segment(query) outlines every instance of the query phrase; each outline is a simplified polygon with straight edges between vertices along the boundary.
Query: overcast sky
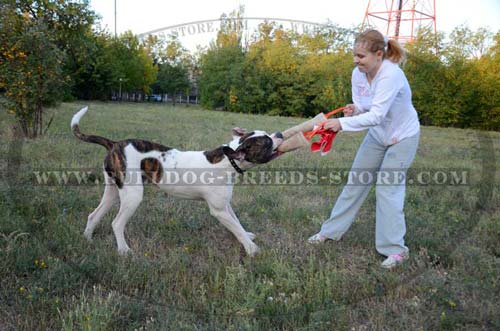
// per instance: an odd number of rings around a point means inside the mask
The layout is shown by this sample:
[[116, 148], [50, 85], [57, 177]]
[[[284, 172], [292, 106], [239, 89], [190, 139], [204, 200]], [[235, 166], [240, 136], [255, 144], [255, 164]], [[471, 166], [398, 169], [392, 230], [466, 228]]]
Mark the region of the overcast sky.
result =
[[[228, 13], [243, 5], [245, 9], [245, 17], [251, 17], [283, 18], [323, 23], [329, 20], [343, 27], [351, 27], [360, 24], [363, 20], [368, 0], [309, 0], [302, 2], [293, 2], [289, 0], [183, 0], [177, 1], [155, 0], [116, 0], [117, 8], [117, 33], [130, 30], [137, 35], [146, 32], [168, 26], [202, 20], [206, 20], [219, 18], [222, 13]], [[460, 24], [466, 24], [474, 30], [480, 27], [486, 27], [495, 32], [500, 30], [500, 0], [436, 0], [437, 29], [447, 33]], [[91, 0], [91, 6], [102, 18], [102, 26], [107, 28], [110, 32], [114, 33], [114, 8], [115, 0]], [[182, 43], [196, 42], [189, 40], [190, 36], [186, 36]], [[432, 0], [416, 0], [425, 3], [432, 3]], [[203, 39], [210, 39], [209, 35], [204, 35]]]

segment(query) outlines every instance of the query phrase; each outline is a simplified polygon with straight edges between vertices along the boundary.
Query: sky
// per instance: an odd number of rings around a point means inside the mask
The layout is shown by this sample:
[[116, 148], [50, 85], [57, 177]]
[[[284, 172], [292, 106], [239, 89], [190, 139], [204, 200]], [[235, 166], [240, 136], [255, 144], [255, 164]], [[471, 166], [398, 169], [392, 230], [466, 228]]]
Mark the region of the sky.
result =
[[[180, 0], [176, 1], [156, 0], [116, 0], [117, 16], [117, 34], [130, 30], [135, 34], [139, 34], [164, 27], [196, 21], [201, 21], [219, 18], [224, 13], [228, 13], [244, 5], [245, 17], [287, 18], [285, 19], [324, 23], [330, 21], [347, 28], [360, 24], [363, 20], [369, 0], [308, 0], [304, 2], [293, 2], [289, 0]], [[437, 30], [447, 33], [459, 25], [464, 24], [474, 30], [480, 27], [485, 27], [494, 32], [500, 31], [500, 0], [436, 0]], [[114, 14], [115, 0], [90, 0], [91, 5], [95, 12], [102, 17], [101, 26], [108, 29], [111, 34], [115, 32]], [[192, 34], [185, 33], [180, 37], [180, 41], [189, 48], [194, 44], [208, 43], [212, 36], [208, 33], [194, 32], [196, 27], [192, 26]], [[432, 3], [432, 0], [416, 0], [422, 3]], [[197, 28], [206, 30], [211, 28], [207, 25]], [[382, 3], [389, 0], [377, 0]]]

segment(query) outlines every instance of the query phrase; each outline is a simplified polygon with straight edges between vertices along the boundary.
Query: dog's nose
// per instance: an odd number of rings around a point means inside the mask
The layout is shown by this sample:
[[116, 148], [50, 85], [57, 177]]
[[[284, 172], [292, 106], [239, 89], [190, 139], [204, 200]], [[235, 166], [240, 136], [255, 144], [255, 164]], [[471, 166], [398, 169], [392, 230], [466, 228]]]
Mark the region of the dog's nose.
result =
[[283, 136], [281, 132], [276, 132], [274, 135], [275, 137], [279, 139], [283, 139]]

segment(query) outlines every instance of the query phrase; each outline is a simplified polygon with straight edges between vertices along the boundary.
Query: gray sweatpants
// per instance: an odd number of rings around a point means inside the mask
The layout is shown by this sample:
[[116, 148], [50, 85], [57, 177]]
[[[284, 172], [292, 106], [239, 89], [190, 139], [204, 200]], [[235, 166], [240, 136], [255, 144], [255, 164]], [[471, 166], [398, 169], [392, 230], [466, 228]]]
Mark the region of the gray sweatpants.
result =
[[415, 156], [419, 140], [419, 133], [390, 146], [382, 145], [369, 131], [363, 141], [354, 160], [348, 182], [337, 200], [329, 218], [322, 225], [320, 234], [334, 240], [339, 240], [351, 225], [374, 183], [376, 184], [376, 248], [379, 253], [386, 256], [393, 254], [407, 253], [409, 249], [405, 246], [404, 237], [406, 230], [404, 213], [405, 187], [406, 172]]

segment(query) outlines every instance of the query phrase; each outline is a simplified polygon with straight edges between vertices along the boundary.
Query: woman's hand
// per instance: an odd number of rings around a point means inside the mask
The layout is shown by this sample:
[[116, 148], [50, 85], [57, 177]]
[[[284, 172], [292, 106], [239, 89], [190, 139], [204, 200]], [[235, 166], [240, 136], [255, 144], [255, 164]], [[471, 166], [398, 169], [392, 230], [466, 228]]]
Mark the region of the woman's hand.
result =
[[342, 129], [340, 121], [338, 119], [334, 118], [335, 119], [330, 119], [325, 122], [324, 127], [326, 129], [336, 132], [340, 131]]
[[353, 115], [355, 111], [355, 105], [353, 104], [348, 104], [347, 106], [346, 104], [346, 109], [343, 110], [343, 113], [345, 117], [348, 117], [353, 116]]

